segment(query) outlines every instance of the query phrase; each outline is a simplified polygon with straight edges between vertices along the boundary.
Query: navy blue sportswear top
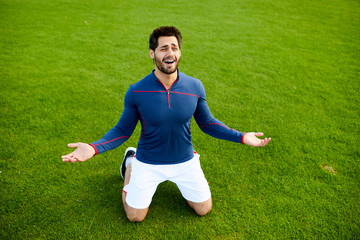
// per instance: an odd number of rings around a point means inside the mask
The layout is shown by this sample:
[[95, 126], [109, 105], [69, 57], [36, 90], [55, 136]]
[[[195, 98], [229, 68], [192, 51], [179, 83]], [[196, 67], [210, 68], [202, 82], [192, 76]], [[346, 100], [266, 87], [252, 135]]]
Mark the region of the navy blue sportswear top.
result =
[[93, 146], [97, 154], [116, 148], [126, 141], [132, 134], [139, 120], [141, 124], [141, 134], [137, 147], [136, 158], [142, 162], [152, 164], [172, 164], [181, 163], [192, 159], [194, 155], [191, 137], [190, 123], [193, 115], [202, 131], [214, 137], [234, 142], [243, 143], [243, 139], [244, 133], [231, 129], [213, 117], [206, 102], [205, 91], [201, 81], [188, 76], [178, 71], [178, 77], [169, 90], [159, 81], [153, 72], [138, 82], [130, 86], [125, 96], [124, 109], [120, 119], [116, 125], [99, 140], [90, 144]]

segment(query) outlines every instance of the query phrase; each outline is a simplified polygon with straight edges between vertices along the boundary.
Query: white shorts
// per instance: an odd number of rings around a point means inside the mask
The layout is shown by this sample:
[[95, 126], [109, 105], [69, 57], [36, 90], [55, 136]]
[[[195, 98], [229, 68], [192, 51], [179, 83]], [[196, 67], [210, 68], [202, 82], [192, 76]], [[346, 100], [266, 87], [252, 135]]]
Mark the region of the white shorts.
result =
[[124, 187], [123, 191], [127, 193], [126, 202], [130, 207], [138, 209], [144, 209], [149, 207], [158, 185], [163, 182], [168, 180], [175, 183], [178, 187], [182, 195], [186, 200], [197, 203], [204, 202], [210, 198], [211, 196], [210, 188], [201, 168], [199, 159], [200, 155], [195, 154], [193, 159], [180, 164], [158, 165], [147, 164], [139, 161], [134, 157], [132, 160], [132, 170], [129, 184]]

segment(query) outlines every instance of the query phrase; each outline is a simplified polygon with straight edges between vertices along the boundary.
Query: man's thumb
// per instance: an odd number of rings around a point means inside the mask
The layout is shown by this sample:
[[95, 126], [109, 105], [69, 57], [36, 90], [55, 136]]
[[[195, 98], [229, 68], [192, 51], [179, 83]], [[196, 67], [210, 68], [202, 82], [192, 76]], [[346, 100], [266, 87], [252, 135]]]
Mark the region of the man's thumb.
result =
[[256, 134], [254, 135], [259, 137], [265, 135], [261, 132], [257, 132], [259, 133], [254, 133]]
[[69, 143], [67, 146], [71, 148], [78, 147], [78, 144], [76, 143]]

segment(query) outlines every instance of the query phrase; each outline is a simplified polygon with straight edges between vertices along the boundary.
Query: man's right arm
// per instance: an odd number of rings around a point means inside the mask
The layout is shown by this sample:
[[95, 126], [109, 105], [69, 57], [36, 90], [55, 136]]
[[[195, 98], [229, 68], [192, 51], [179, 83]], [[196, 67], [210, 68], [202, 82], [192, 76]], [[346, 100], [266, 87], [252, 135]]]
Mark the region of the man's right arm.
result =
[[123, 143], [130, 138], [136, 126], [139, 119], [139, 114], [135, 103], [133, 97], [132, 89], [131, 85], [125, 96], [124, 103], [124, 109], [122, 114], [118, 122], [115, 127], [108, 131], [101, 139], [90, 144], [94, 149], [96, 154], [102, 153], [109, 150], [113, 149], [119, 146]]
[[116, 125], [104, 135], [101, 139], [90, 144], [94, 149], [96, 154], [102, 153], [109, 150], [113, 149], [119, 146], [123, 143], [130, 138], [136, 126], [139, 119], [137, 109], [125, 107], [120, 119]]
[[127, 140], [132, 134], [137, 124], [139, 118], [139, 114], [136, 106], [133, 100], [132, 96], [131, 85], [125, 96], [124, 109], [122, 114], [118, 123], [99, 140], [89, 144], [83, 143], [69, 144], [68, 147], [76, 147], [77, 149], [71, 153], [67, 155], [62, 156], [63, 162], [70, 162], [85, 161], [89, 159], [93, 156], [100, 153], [113, 149], [119, 146]]

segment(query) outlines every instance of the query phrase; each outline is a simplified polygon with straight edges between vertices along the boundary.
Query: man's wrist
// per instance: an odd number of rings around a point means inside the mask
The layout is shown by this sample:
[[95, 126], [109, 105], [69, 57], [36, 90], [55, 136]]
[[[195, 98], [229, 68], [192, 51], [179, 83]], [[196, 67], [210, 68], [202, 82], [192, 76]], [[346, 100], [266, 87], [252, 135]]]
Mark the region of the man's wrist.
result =
[[98, 152], [96, 148], [93, 144], [89, 143], [90, 147], [91, 146], [93, 150], [93, 156], [98, 154]]
[[245, 144], [244, 139], [245, 141], [245, 135], [248, 134], [244, 132], [242, 136], [241, 143], [244, 144]]

